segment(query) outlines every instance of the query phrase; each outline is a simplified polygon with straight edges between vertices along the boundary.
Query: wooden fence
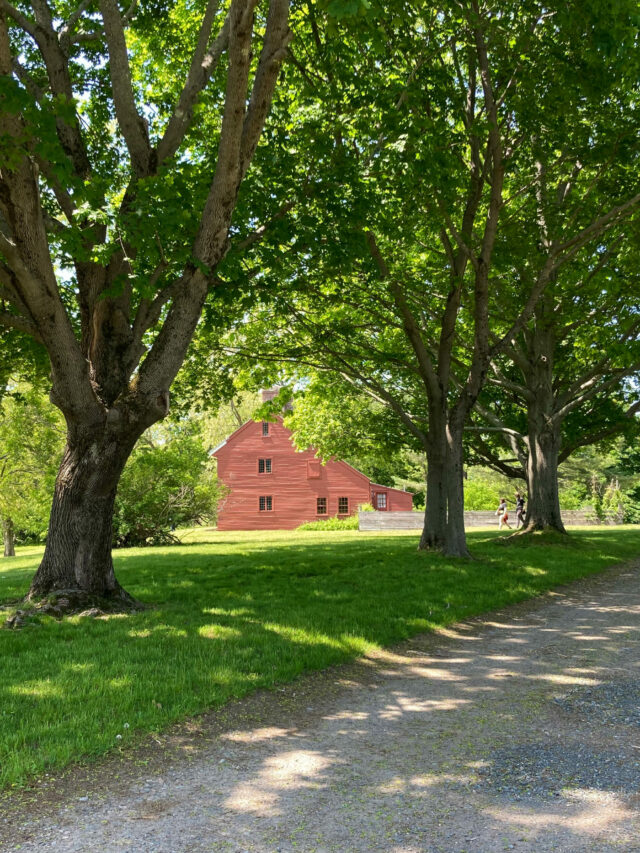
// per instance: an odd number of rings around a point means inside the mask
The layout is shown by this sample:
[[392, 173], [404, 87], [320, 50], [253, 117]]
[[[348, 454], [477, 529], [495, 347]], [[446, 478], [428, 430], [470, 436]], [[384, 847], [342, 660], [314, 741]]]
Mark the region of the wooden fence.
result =
[[[404, 512], [400, 511], [392, 512], [372, 511], [374, 512], [359, 512], [359, 529], [364, 531], [387, 530], [421, 530], [423, 526], [424, 512]], [[592, 507], [588, 507], [578, 510], [568, 510], [561, 513], [565, 525], [570, 526], [597, 524], [601, 523], [597, 517]], [[465, 524], [466, 528], [477, 527], [497, 527], [498, 519], [493, 511], [465, 511]], [[515, 512], [510, 512], [509, 522], [515, 527]]]

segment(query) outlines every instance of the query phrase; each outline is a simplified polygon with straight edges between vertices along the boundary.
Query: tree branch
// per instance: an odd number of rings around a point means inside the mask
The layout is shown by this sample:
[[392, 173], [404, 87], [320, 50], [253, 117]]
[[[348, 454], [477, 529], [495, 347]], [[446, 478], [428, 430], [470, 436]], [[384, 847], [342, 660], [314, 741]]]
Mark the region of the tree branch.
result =
[[[497, 371], [496, 376], [487, 378], [487, 384], [502, 388], [506, 390], [511, 391], [526, 400], [532, 400], [534, 396], [530, 390], [523, 385], [520, 384], [507, 379]], [[492, 362], [492, 369], [496, 369]]]
[[94, 0], [82, 0], [75, 11], [69, 17], [63, 26], [59, 31], [58, 39], [62, 50], [68, 56], [71, 44], [73, 40], [72, 35], [76, 25], [79, 21], [84, 13]]
[[73, 117], [69, 122], [60, 116], [56, 116], [56, 129], [62, 148], [71, 161], [79, 178], [88, 179], [91, 169], [75, 106], [68, 56], [64, 52], [53, 24], [53, 15], [46, 0], [31, 0], [37, 23], [35, 38], [45, 64], [50, 88], [53, 95], [64, 98], [67, 106], [73, 108]]
[[[526, 483], [526, 476], [523, 468], [517, 468], [509, 464], [506, 460], [502, 460], [486, 443], [479, 435], [475, 440], [473, 445], [476, 452], [484, 460], [488, 466], [512, 479], [523, 479]], [[465, 431], [469, 428], [465, 427]]]
[[211, 0], [205, 14], [187, 78], [176, 107], [168, 123], [163, 136], [157, 147], [158, 162], [161, 163], [175, 154], [182, 142], [192, 120], [193, 110], [199, 95], [206, 86], [215, 70], [224, 51], [228, 46], [230, 18], [227, 16], [221, 29], [212, 45], [207, 49], [214, 18], [219, 7], [219, 0]]
[[559, 464], [565, 461], [574, 452], [581, 447], [591, 445], [624, 431], [629, 422], [633, 421], [634, 417], [640, 410], [640, 400], [630, 406], [625, 415], [628, 420], [627, 424], [621, 421], [615, 424], [590, 432], [582, 433], [579, 438], [563, 447], [560, 452], [558, 458]]
[[381, 279], [389, 284], [394, 300], [403, 320], [404, 329], [416, 356], [428, 396], [438, 395], [439, 390], [438, 378], [433, 363], [421, 334], [419, 326], [409, 307], [403, 289], [393, 278], [378, 246], [373, 232], [367, 231], [365, 236], [371, 254], [378, 268]]
[[286, 54], [287, 47], [293, 35], [288, 26], [289, 0], [270, 0], [265, 37], [253, 85], [251, 97], [247, 110], [242, 133], [240, 160], [240, 174], [243, 178], [253, 157], [270, 107], [275, 85], [281, 64]]
[[36, 41], [36, 24], [33, 22], [6, 0], [0, 0], [0, 9], [10, 16], [14, 21], [23, 31], [27, 33]]
[[[183, 277], [183, 283], [173, 300], [166, 319], [151, 349], [141, 364], [136, 387], [138, 392], [152, 397], [160, 391], [164, 394], [173, 380], [181, 364], [198, 321], [209, 286], [215, 279], [215, 269], [227, 250], [229, 228], [243, 171], [241, 167], [241, 142], [243, 134], [256, 0], [232, 0], [229, 16], [228, 70], [225, 100], [215, 173], [204, 208], [200, 227], [193, 246], [194, 263], [189, 264]], [[271, 27], [276, 26], [281, 31], [281, 14], [288, 11], [287, 0], [271, 0], [278, 10], [277, 15], [268, 14], [265, 42], [273, 45]], [[263, 90], [264, 95], [270, 104], [272, 94]], [[270, 76], [271, 84], [275, 88], [276, 76]]]
[[[599, 382], [600, 376], [594, 376], [589, 380], [584, 382], [581, 387], [581, 391], [574, 399], [567, 402], [558, 409], [554, 411], [553, 418], [555, 422], [559, 423], [572, 411], [597, 394], [612, 387], [621, 380], [640, 370], [640, 360], [626, 368], [621, 368], [613, 371], [609, 378], [605, 381]], [[562, 396], [566, 399], [566, 394]]]
[[99, 4], [103, 20], [109, 58], [109, 64], [114, 104], [119, 126], [124, 138], [130, 155], [133, 172], [138, 178], [147, 176], [152, 170], [152, 153], [146, 123], [136, 110], [123, 23], [116, 0], [100, 0]]
[[247, 249], [248, 247], [261, 240], [272, 224], [284, 218], [296, 205], [297, 201], [289, 201], [282, 205], [274, 215], [267, 221], [237, 243], [233, 245], [233, 249], [240, 251]]
[[625, 202], [612, 208], [606, 213], [594, 220], [573, 237], [561, 244], [553, 244], [551, 249], [553, 257], [557, 260], [557, 267], [571, 257], [591, 239], [606, 230], [632, 211], [634, 207], [640, 203], [640, 193], [637, 193]]
[[5, 310], [0, 310], [0, 325], [6, 328], [11, 328], [22, 332], [32, 337], [41, 344], [42, 339], [35, 324], [27, 318], [21, 315], [14, 314]]
[[254, 9], [258, 0], [246, 0], [243, 4], [236, 0], [230, 9], [229, 64], [225, 102], [215, 173], [206, 203], [201, 226], [194, 245], [194, 256], [208, 266], [215, 266], [223, 256], [227, 248], [229, 220], [241, 179], [240, 152], [244, 121], [250, 63], [250, 51]]

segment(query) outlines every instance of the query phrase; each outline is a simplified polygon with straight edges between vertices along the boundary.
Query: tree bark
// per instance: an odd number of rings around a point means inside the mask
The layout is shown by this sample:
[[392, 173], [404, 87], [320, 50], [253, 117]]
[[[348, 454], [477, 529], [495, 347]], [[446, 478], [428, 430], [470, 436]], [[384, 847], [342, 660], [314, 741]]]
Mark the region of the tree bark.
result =
[[449, 556], [470, 558], [470, 554], [466, 542], [464, 515], [462, 423], [453, 428], [449, 426], [444, 418], [432, 417], [429, 429], [429, 448], [427, 454], [427, 487], [424, 526], [419, 545], [419, 550], [436, 549]]
[[424, 526], [419, 545], [419, 550], [435, 549], [442, 550], [445, 542], [447, 518], [446, 467], [446, 414], [444, 410], [444, 398], [440, 395], [432, 395], [429, 401], [429, 429], [424, 441], [427, 459], [427, 470]]
[[557, 430], [551, 425], [545, 427], [531, 422], [529, 433], [529, 442], [530, 448], [527, 465], [528, 499], [525, 524], [522, 532], [526, 533], [550, 528], [562, 533], [566, 533], [561, 517], [558, 484], [558, 459], [560, 439]]
[[119, 601], [130, 605], [133, 601], [116, 580], [111, 554], [112, 540], [112, 517], [117, 486], [126, 462], [142, 430], [116, 430], [106, 422], [100, 426], [76, 426], [68, 430], [67, 443], [57, 476], [44, 556], [31, 585], [29, 597], [39, 597], [62, 591]]
[[560, 445], [560, 420], [555, 415], [555, 397], [553, 384], [555, 343], [554, 307], [550, 297], [546, 295], [537, 305], [535, 313], [535, 331], [530, 341], [530, 370], [526, 382], [532, 393], [527, 408], [528, 434], [527, 482], [528, 488], [528, 502], [523, 533], [551, 528], [561, 533], [566, 533], [560, 514], [558, 486], [558, 460]]
[[446, 530], [447, 508], [445, 460], [441, 454], [432, 453], [427, 455], [426, 501], [425, 506], [424, 525], [419, 545], [419, 550], [435, 549], [439, 550], [444, 547]]
[[15, 551], [15, 537], [14, 524], [12, 519], [7, 517], [2, 519], [4, 551], [4, 557], [12, 557], [16, 556]]
[[467, 546], [465, 531], [464, 512], [464, 480], [463, 457], [462, 424], [458, 426], [448, 426], [447, 431], [447, 478], [446, 482], [447, 492], [447, 521], [445, 542], [443, 552], [447, 556], [470, 558], [470, 553]]
[[[29, 332], [46, 348], [51, 364], [51, 400], [65, 415], [68, 433], [67, 446], [57, 478], [44, 557], [33, 580], [29, 596], [36, 598], [64, 591], [82, 597], [134, 602], [116, 581], [111, 557], [112, 515], [118, 480], [136, 441], [150, 425], [168, 414], [169, 388], [182, 364], [219, 264], [229, 248], [230, 228], [239, 188], [257, 146], [289, 40], [289, 0], [269, 0], [265, 26], [261, 11], [256, 17], [257, 0], [232, 0], [217, 45], [208, 46], [218, 3], [208, 4], [181, 101], [174, 111], [160, 153], [165, 160], [179, 149], [191, 124], [192, 108], [209, 80], [224, 48], [227, 54], [227, 72], [220, 75], [221, 87], [214, 98], [221, 106], [221, 128], [216, 152], [210, 151], [199, 177], [210, 185], [197, 225], [173, 258], [165, 259], [161, 236], [155, 235], [161, 257], [145, 288], [134, 297], [138, 240], [135, 227], [123, 229], [119, 249], [110, 253], [108, 263], [87, 260], [98, 246], [108, 244], [108, 229], [86, 217], [57, 179], [49, 181], [62, 211], [83, 236], [72, 259], [76, 270], [75, 302], [57, 279], [59, 247], [48, 239], [49, 205], [42, 202], [42, 175], [55, 172], [42, 156], [33, 157], [23, 115], [7, 102], [0, 111], [0, 135], [7, 138], [15, 163], [0, 172], [0, 251], [4, 265], [0, 293], [16, 312], [0, 311], [0, 325]], [[129, 222], [146, 177], [170, 180], [171, 166], [165, 176], [159, 176], [159, 153], [149, 138], [144, 107], [138, 107], [123, 17], [115, 0], [100, 0], [104, 39], [96, 39], [96, 62], [108, 67], [111, 86], [103, 76], [94, 91], [111, 102], [129, 159], [130, 175], [117, 215]], [[11, 76], [26, 33], [36, 41], [48, 78], [46, 88], [72, 108], [87, 84], [82, 74], [77, 77], [72, 41], [54, 21], [45, 2], [33, 3], [36, 25], [16, 10], [10, 33], [4, 7], [0, 7], [0, 75]], [[57, 122], [59, 140], [72, 168], [68, 185], [81, 186], [92, 175], [105, 190], [92, 204], [107, 204], [112, 173], [90, 160], [89, 137], [102, 129], [102, 119], [84, 133], [84, 124], [77, 115]], [[254, 41], [263, 44], [255, 71], [251, 74]], [[160, 329], [148, 343], [144, 334], [160, 325]], [[41, 71], [37, 56], [28, 65]], [[182, 266], [183, 249], [189, 260]]]

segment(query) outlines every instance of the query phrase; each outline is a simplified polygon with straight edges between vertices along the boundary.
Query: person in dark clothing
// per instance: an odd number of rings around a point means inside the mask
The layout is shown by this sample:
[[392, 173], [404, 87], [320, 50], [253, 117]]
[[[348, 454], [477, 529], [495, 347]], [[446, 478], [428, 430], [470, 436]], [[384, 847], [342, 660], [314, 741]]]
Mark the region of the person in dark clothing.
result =
[[516, 501], [516, 506], [515, 510], [516, 514], [516, 529], [524, 525], [525, 502], [523, 498], [520, 493], [516, 493], [515, 497]]

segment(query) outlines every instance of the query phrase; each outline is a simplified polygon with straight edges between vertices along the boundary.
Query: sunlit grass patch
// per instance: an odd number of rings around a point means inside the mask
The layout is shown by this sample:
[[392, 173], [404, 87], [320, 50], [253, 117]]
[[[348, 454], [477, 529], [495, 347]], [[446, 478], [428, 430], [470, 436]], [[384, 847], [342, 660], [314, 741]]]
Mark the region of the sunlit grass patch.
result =
[[204, 625], [199, 627], [198, 632], [201, 637], [218, 640], [227, 640], [241, 636], [241, 631], [231, 627], [215, 624], [211, 624], [209, 625]]
[[[213, 530], [188, 531], [181, 546], [115, 552], [117, 577], [131, 593], [153, 606], [141, 613], [88, 619], [76, 617], [60, 622], [49, 617], [18, 632], [0, 631], [0, 786], [20, 785], [33, 776], [82, 757], [97, 756], [144, 733], [158, 731], [178, 719], [221, 704], [255, 689], [291, 680], [304, 671], [320, 669], [433, 628], [511, 603], [640, 554], [640, 528], [587, 528], [571, 533], [575, 543], [571, 550], [554, 542], [514, 548], [496, 548], [497, 531], [471, 531], [469, 540], [475, 559], [470, 562], [417, 552], [417, 534], [409, 532], [279, 532], [223, 533]], [[25, 594], [42, 550], [30, 548], [14, 559], [0, 560], [0, 604]]]

